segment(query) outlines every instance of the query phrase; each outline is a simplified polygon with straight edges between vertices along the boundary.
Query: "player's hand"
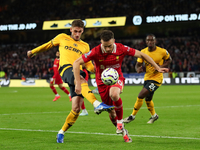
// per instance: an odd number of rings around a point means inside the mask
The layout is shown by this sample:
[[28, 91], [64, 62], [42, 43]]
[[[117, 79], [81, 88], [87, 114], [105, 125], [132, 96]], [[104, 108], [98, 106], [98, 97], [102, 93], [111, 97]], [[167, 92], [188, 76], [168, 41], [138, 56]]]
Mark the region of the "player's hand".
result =
[[139, 73], [143, 72], [143, 66], [141, 66], [137, 68], [137, 73]]
[[31, 50], [30, 50], [26, 52], [28, 53], [27, 54], [28, 58], [30, 58], [34, 56], [34, 53], [33, 55]]
[[156, 71], [163, 73], [165, 73], [169, 72], [169, 69], [168, 68], [160, 68]]
[[77, 94], [81, 94], [81, 89], [82, 91], [81, 86], [81, 84], [76, 84], [75, 87], [75, 91]]

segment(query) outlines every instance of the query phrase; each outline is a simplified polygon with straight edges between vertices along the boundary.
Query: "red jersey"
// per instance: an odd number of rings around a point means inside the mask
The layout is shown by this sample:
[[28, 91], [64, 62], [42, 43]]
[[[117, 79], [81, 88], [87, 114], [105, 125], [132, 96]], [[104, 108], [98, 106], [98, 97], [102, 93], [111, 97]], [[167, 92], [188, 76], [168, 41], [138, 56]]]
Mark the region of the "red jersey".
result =
[[94, 48], [89, 52], [83, 55], [82, 56], [83, 59], [85, 63], [91, 60], [93, 60], [95, 64], [96, 72], [96, 80], [98, 84], [103, 84], [103, 82], [101, 80], [101, 73], [102, 73], [104, 69], [108, 68], [112, 68], [116, 69], [119, 75], [119, 77], [124, 79], [123, 74], [121, 70], [122, 61], [126, 55], [134, 56], [135, 54], [135, 49], [131, 48], [120, 43], [114, 43], [114, 48], [112, 53], [106, 53], [105, 49], [103, 48], [102, 44], [99, 45]]
[[84, 71], [86, 75], [85, 80], [88, 81], [89, 77], [88, 71], [84, 68], [83, 67], [83, 71]]
[[59, 59], [55, 58], [53, 67], [49, 69], [54, 71], [54, 75], [53, 78], [55, 78], [59, 76], [60, 76], [58, 69], [59, 67]]

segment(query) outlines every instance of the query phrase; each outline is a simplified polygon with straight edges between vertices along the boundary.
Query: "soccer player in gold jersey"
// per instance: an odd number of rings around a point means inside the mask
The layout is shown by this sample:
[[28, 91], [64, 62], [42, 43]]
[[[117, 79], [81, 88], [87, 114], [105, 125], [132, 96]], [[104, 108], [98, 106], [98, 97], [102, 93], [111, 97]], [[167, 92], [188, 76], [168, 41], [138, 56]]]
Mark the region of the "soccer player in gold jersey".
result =
[[[84, 54], [90, 51], [89, 44], [81, 40], [80, 38], [84, 30], [84, 25], [83, 21], [79, 20], [75, 20], [72, 22], [72, 26], [70, 29], [71, 35], [69, 35], [62, 33], [58, 35], [53, 39], [46, 43], [34, 49], [27, 52], [27, 56], [29, 57], [33, 57], [36, 53], [41, 52], [48, 50], [54, 46], [59, 46], [60, 57], [59, 66], [59, 72], [61, 77], [64, 82], [68, 84], [70, 88], [70, 92], [72, 100], [72, 109], [68, 116], [67, 117], [65, 122], [60, 131], [58, 132], [57, 137], [57, 143], [63, 143], [64, 141], [64, 133], [74, 124], [78, 117], [80, 112], [80, 108], [84, 97], [94, 106], [94, 110], [96, 114], [100, 114], [103, 111], [109, 111], [115, 108], [113, 107], [115, 106], [109, 106], [105, 104], [98, 101], [92, 92], [89, 88], [86, 80], [85, 79], [85, 73], [86, 72], [82, 71], [82, 66], [80, 66], [81, 84], [82, 90], [81, 94], [76, 94], [75, 89], [75, 84], [73, 70], [72, 64], [73, 66], [74, 61]], [[91, 61], [87, 63], [85, 63], [85, 66], [88, 71], [94, 72], [94, 66]]]
[[[149, 111], [150, 111], [151, 117], [149, 121], [147, 123], [151, 124], [152, 123], [158, 119], [158, 115], [156, 114], [153, 101], [152, 101], [154, 93], [157, 89], [161, 86], [163, 78], [163, 73], [156, 71], [154, 67], [146, 61], [141, 58], [138, 58], [137, 61], [135, 68], [138, 74], [144, 71], [143, 68], [143, 62], [145, 63], [146, 71], [144, 78], [144, 83], [143, 87], [138, 96], [135, 104], [133, 110], [132, 114], [128, 117], [124, 119], [124, 123], [128, 123], [134, 120], [136, 115], [140, 108], [143, 104], [143, 99], [145, 98], [146, 105]], [[146, 37], [146, 41], [147, 47], [141, 50], [141, 51], [151, 57], [161, 68], [165, 67], [169, 67], [170, 64], [172, 60], [170, 55], [167, 50], [156, 46], [156, 39], [155, 35], [151, 34], [150, 34]]]

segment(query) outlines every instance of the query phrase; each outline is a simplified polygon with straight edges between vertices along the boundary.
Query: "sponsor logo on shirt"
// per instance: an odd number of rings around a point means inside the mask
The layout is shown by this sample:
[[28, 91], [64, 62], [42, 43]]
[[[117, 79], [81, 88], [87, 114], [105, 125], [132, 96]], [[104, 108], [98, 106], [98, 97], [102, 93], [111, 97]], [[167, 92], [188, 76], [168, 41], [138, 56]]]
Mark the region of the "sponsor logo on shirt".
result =
[[65, 46], [65, 49], [68, 50], [73, 51], [80, 54], [81, 56], [82, 54], [82, 52], [78, 49], [71, 46]]
[[118, 63], [119, 64], [111, 65], [106, 66], [106, 68], [120, 68], [120, 64]]

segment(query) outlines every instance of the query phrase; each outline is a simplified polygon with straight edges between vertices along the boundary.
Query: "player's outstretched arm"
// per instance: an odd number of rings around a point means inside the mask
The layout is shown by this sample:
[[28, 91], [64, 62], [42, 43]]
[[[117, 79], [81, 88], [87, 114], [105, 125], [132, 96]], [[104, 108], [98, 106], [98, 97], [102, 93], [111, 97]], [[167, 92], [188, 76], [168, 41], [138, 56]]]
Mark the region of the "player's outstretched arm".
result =
[[153, 67], [154, 66], [157, 71], [162, 73], [167, 72], [169, 72], [169, 69], [167, 68], [160, 68], [154, 61], [151, 57], [137, 50], [136, 49], [135, 56], [136, 57], [138, 57], [143, 59], [150, 63]]
[[28, 51], [27, 52], [27, 57], [30, 58], [34, 56], [34, 53], [33, 55], [31, 50], [30, 50]]
[[50, 41], [46, 43], [40, 46], [39, 46], [32, 50], [27, 51], [27, 56], [30, 58], [36, 55], [36, 53], [43, 52], [48, 50], [54, 46], [51, 41]]
[[75, 91], [77, 94], [81, 94], [81, 82], [80, 77], [81, 79], [80, 72], [80, 65], [83, 65], [84, 63], [83, 59], [81, 58], [83, 57], [79, 57], [73, 64], [73, 69], [75, 81]]

